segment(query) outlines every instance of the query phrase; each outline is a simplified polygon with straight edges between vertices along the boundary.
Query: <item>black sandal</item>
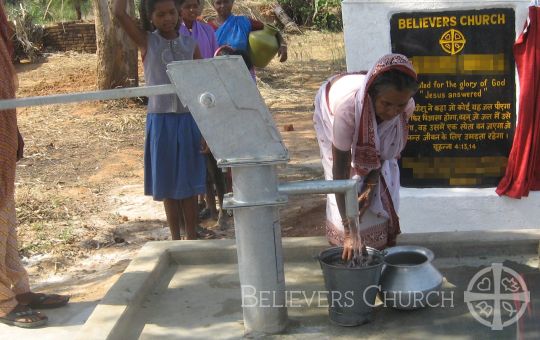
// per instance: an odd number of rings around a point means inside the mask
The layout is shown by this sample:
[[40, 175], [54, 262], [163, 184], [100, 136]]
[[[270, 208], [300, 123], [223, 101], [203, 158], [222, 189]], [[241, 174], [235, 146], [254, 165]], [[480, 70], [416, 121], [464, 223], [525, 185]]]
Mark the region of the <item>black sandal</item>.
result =
[[34, 328], [39, 327], [45, 325], [48, 321], [48, 317], [44, 315], [39, 312], [33, 310], [27, 306], [20, 304], [18, 304], [11, 312], [4, 316], [0, 318], [0, 322], [5, 324], [23, 328]]
[[212, 239], [216, 237], [215, 232], [209, 229], [199, 226], [197, 226], [196, 229], [197, 238], [202, 239]]
[[199, 218], [200, 220], [204, 220], [210, 218], [211, 214], [210, 210], [211, 209], [205, 208], [199, 212]]

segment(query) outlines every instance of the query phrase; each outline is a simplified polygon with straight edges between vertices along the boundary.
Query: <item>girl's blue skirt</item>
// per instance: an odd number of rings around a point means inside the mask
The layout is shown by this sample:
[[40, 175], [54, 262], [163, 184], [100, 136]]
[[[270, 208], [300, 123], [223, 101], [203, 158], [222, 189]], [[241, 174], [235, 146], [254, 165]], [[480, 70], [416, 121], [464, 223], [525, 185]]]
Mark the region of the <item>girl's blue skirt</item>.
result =
[[171, 199], [182, 199], [205, 193], [206, 164], [204, 154], [201, 153], [201, 134], [191, 114], [187, 113], [148, 113], [146, 124], [146, 137], [144, 159], [144, 187], [145, 195], [151, 195], [156, 200], [160, 201], [166, 198]]

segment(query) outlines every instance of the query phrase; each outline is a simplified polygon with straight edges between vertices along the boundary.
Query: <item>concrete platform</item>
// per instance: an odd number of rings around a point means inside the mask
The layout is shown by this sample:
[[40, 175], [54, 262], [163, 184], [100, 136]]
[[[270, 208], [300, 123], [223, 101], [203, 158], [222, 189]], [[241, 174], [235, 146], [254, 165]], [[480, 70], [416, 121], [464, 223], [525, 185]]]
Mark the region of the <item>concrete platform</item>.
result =
[[69, 340], [73, 339], [83, 326], [97, 305], [98, 301], [81, 301], [79, 302], [71, 302], [66, 306], [58, 309], [42, 310], [49, 318], [47, 326], [43, 328], [26, 329], [0, 324], [0, 339], [5, 340]]
[[[432, 249], [438, 257], [433, 264], [445, 275], [444, 292], [446, 300], [438, 306], [414, 311], [399, 311], [380, 304], [375, 308], [373, 322], [362, 326], [347, 328], [332, 324], [328, 317], [326, 295], [317, 295], [325, 290], [321, 270], [313, 256], [328, 246], [324, 238], [292, 238], [283, 240], [288, 300], [289, 325], [286, 333], [271, 338], [288, 339], [334, 338], [345, 339], [362, 337], [368, 339], [515, 339], [540, 339], [540, 275], [537, 252], [540, 230], [519, 231], [521, 232], [408, 234], [400, 236], [399, 243], [425, 245]], [[147, 244], [96, 308], [78, 335], [80, 339], [238, 339], [244, 336], [242, 317], [240, 287], [236, 262], [236, 251], [233, 240], [212, 240], [206, 241], [153, 242]], [[475, 320], [464, 301], [464, 294], [471, 278], [483, 268], [489, 267], [493, 263], [501, 263], [521, 274], [526, 282], [531, 295], [531, 304], [520, 322], [495, 331]]]

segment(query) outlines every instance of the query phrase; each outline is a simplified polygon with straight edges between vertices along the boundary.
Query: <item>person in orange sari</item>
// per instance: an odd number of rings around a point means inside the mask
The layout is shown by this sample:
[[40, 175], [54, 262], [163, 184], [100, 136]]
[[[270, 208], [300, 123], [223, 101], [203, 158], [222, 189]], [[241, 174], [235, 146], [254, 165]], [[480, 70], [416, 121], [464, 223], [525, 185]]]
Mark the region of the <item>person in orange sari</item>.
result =
[[[16, 111], [13, 109], [0, 111], [0, 323], [27, 328], [42, 326], [47, 322], [47, 317], [32, 309], [60, 307], [68, 303], [69, 297], [53, 294], [43, 294], [31, 292], [27, 273], [23, 267], [19, 257], [17, 245], [16, 220], [14, 190], [16, 162], [21, 158], [24, 144], [17, 125]], [[15, 97], [17, 79], [12, 63], [12, 56], [13, 50], [11, 42], [12, 35], [3, 6], [3, 0], [0, 0], [0, 71], [0, 99], [10, 99]]]

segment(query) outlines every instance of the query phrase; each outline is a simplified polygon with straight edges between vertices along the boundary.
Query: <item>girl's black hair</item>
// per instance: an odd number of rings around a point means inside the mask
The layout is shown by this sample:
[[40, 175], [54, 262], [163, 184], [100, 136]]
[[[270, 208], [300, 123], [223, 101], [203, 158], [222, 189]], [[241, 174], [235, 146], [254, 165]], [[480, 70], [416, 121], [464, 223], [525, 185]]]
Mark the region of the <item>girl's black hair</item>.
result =
[[418, 90], [419, 86], [418, 82], [415, 78], [410, 75], [399, 70], [394, 69], [382, 73], [376, 77], [370, 86], [368, 92], [371, 98], [376, 98], [379, 93], [385, 88], [392, 87], [399, 91], [409, 91], [414, 93]]
[[155, 29], [150, 19], [155, 7], [155, 3], [166, 1], [173, 1], [178, 10], [186, 0], [141, 0], [139, 8], [139, 12], [142, 28], [146, 31], [154, 31]]

